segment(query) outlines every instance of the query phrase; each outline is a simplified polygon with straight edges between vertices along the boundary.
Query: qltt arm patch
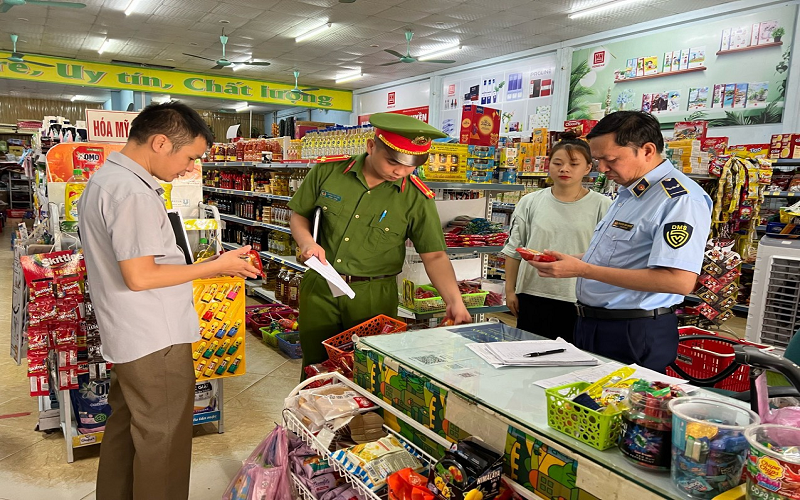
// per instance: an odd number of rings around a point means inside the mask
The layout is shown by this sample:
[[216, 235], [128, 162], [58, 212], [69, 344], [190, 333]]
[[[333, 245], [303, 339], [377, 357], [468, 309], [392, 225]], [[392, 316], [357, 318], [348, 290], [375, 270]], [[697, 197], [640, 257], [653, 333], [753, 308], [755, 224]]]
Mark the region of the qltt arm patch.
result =
[[664, 225], [663, 235], [666, 243], [673, 249], [678, 249], [687, 244], [690, 240], [693, 232], [693, 228], [690, 224], [683, 222], [676, 222], [674, 223], [668, 223]]

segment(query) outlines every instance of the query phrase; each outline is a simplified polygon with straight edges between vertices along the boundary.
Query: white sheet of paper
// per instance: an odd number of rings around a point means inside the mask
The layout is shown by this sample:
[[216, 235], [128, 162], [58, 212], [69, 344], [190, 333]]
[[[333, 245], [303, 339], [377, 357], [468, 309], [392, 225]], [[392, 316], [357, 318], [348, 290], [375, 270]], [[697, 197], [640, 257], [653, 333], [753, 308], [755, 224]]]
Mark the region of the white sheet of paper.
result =
[[238, 123], [237, 125], [233, 125], [228, 128], [226, 134], [226, 139], [232, 139], [238, 136], [238, 130], [240, 126]]
[[316, 271], [327, 280], [330, 289], [334, 297], [338, 297], [346, 294], [351, 300], [355, 297], [355, 293], [349, 285], [347, 284], [330, 264], [324, 264], [317, 258], [313, 256], [305, 262], [305, 265]]

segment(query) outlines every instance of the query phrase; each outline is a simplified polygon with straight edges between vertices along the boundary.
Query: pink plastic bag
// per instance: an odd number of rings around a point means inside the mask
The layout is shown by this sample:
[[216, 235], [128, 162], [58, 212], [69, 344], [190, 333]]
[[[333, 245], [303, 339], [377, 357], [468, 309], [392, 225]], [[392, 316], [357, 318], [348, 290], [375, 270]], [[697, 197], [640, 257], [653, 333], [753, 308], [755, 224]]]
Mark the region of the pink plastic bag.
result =
[[273, 430], [253, 451], [229, 485], [223, 495], [222, 500], [292, 500], [290, 480], [288, 473], [288, 440], [286, 428], [277, 425]]

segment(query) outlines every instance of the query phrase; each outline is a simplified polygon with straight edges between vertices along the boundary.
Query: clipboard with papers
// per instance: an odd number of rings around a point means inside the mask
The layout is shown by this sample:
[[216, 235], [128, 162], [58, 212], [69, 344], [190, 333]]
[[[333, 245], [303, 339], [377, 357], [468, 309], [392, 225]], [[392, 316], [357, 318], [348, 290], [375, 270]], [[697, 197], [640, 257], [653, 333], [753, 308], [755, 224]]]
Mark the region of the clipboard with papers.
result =
[[593, 366], [599, 364], [599, 360], [590, 354], [559, 338], [555, 340], [534, 340], [507, 342], [473, 343], [465, 345], [485, 361], [496, 368], [509, 367], [577, 366]]

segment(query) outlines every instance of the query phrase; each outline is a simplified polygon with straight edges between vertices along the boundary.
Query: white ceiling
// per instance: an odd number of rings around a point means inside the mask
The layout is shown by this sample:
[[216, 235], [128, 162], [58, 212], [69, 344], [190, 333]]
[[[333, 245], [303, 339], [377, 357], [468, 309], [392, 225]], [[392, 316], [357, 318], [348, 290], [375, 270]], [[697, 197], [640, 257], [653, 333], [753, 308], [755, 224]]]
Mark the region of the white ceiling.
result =
[[[568, 20], [568, 11], [608, 2], [604, 0], [362, 0], [347, 4], [334, 0], [138, 0], [130, 17], [123, 14], [133, 0], [84, 0], [88, 7], [79, 10], [30, 5], [18, 6], [0, 15], [1, 49], [11, 49], [7, 34], [19, 33], [18, 51], [30, 54], [43, 54], [94, 61], [119, 60], [176, 67], [183, 70], [230, 74], [232, 69], [210, 71], [213, 63], [181, 55], [185, 52], [212, 58], [221, 57], [219, 37], [223, 25], [229, 38], [228, 57], [232, 61], [259, 60], [273, 63], [266, 68], [246, 68], [235, 73], [246, 77], [293, 83], [292, 69], [301, 71], [300, 86], [316, 85], [357, 89], [440, 70], [443, 64], [421, 63], [378, 66], [396, 60], [383, 49], [405, 52], [404, 29], [411, 28], [415, 33], [411, 49], [412, 55], [459, 41], [464, 49], [445, 58], [457, 60], [455, 65], [470, 63], [729, 2], [725, 0], [649, 0], [607, 11], [602, 16]], [[295, 37], [328, 21], [334, 26], [323, 36], [297, 44]], [[338, 86], [334, 83], [335, 76], [360, 65], [366, 77]], [[107, 37], [112, 41], [102, 56], [96, 52]]]

